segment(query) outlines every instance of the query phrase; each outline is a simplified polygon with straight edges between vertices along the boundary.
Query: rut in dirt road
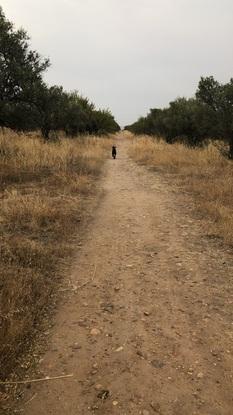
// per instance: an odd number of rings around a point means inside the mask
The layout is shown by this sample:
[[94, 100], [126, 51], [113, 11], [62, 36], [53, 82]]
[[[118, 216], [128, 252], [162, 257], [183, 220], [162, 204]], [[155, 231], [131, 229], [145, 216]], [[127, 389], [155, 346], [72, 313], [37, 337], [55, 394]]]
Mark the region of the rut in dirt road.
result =
[[127, 155], [130, 142], [118, 140], [118, 158], [107, 162], [104, 176], [100, 184], [104, 192], [94, 220], [89, 226], [81, 249], [78, 253], [71, 278], [74, 285], [83, 287], [70, 293], [56, 316], [48, 349], [39, 367], [40, 372], [46, 376], [73, 374], [73, 378], [31, 385], [20, 407], [25, 415], [73, 415], [102, 414], [219, 415], [233, 415], [232, 375], [233, 361], [232, 290], [233, 260], [226, 248], [218, 246], [216, 241], [205, 238], [202, 234], [201, 223], [192, 218], [192, 208], [186, 206], [190, 201], [187, 195], [173, 191], [170, 183], [158, 175], [136, 165]]

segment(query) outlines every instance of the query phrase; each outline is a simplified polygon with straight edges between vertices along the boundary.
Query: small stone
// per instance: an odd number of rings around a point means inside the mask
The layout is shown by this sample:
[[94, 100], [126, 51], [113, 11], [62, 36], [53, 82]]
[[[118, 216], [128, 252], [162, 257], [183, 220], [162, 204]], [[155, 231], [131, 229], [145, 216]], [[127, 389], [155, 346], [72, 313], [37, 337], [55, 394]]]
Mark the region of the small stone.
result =
[[117, 406], [118, 405], [118, 401], [113, 401], [113, 406]]
[[109, 390], [102, 390], [98, 393], [97, 397], [102, 400], [106, 400], [109, 396], [110, 393]]
[[92, 369], [97, 369], [98, 368], [98, 364], [96, 363], [94, 363], [92, 367], [94, 368]]
[[157, 360], [152, 360], [151, 362], [152, 366], [158, 369], [160, 369], [164, 367], [165, 365], [165, 363], [161, 361]]
[[116, 292], [120, 290], [120, 287], [118, 286], [113, 289], [116, 291]]
[[113, 312], [114, 308], [114, 305], [110, 303], [105, 303], [107, 304], [102, 304], [103, 311], [105, 311], [109, 313], [113, 313], [114, 311]]
[[154, 412], [156, 412], [160, 414], [161, 408], [159, 403], [151, 402], [150, 405]]
[[71, 346], [72, 350], [77, 350], [81, 349], [81, 345], [80, 347], [79, 343], [75, 343]]
[[78, 323], [79, 326], [82, 327], [86, 327], [86, 322], [83, 320], [79, 320]]
[[96, 384], [95, 386], [95, 390], [97, 390], [98, 391], [103, 389], [103, 385], [101, 384]]
[[96, 328], [95, 328], [91, 330], [90, 334], [93, 336], [97, 336], [101, 334], [100, 330]]
[[123, 349], [123, 347], [121, 346], [114, 351], [119, 352], [121, 352]]
[[150, 314], [148, 311], [144, 311], [144, 315], [147, 316], [151, 315]]
[[202, 379], [204, 376], [205, 375], [201, 372], [200, 371], [197, 375], [197, 378]]

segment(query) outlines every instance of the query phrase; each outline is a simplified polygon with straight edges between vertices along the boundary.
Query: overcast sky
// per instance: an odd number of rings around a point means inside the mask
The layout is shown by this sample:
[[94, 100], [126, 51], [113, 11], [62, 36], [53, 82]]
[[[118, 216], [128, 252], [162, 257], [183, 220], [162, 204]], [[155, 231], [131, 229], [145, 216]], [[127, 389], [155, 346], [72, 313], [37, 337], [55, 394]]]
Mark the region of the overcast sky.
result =
[[233, 0], [38, 0], [0, 0], [3, 9], [8, 19], [14, 22], [16, 27], [24, 27], [30, 36], [32, 47], [51, 60], [52, 65], [46, 75], [46, 80], [51, 84], [63, 85], [66, 90], [76, 89], [89, 98], [100, 108], [109, 108], [122, 126], [133, 122], [141, 115], [145, 115], [150, 108], [167, 106], [170, 101], [179, 96], [191, 96], [195, 92], [200, 76], [212, 75], [222, 82], [228, 81], [233, 75]]

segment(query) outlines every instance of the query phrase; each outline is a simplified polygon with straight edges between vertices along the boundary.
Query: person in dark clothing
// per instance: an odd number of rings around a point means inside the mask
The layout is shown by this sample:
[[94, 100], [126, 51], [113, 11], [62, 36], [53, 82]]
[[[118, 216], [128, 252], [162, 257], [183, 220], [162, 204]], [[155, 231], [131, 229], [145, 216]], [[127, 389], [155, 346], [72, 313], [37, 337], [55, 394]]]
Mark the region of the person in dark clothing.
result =
[[112, 146], [112, 158], [115, 159], [116, 157], [117, 152], [116, 151], [116, 146], [114, 146], [116, 145]]

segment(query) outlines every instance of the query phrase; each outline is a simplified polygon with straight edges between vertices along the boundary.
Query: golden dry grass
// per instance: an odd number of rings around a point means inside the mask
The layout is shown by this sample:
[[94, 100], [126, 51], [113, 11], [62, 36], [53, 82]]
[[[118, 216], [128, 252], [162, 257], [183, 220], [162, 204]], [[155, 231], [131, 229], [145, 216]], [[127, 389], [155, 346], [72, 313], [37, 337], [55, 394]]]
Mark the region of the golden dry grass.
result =
[[211, 219], [212, 225], [210, 231], [217, 236], [221, 236], [228, 243], [233, 244], [233, 163], [222, 156], [219, 150], [219, 143], [213, 143], [203, 148], [192, 149], [178, 143], [171, 145], [167, 144], [164, 140], [157, 138], [152, 138], [144, 136], [135, 139], [130, 150], [130, 153], [134, 159], [141, 163], [170, 174], [170, 180], [177, 179], [183, 186], [194, 194], [198, 209], [205, 215], [207, 219]]
[[51, 298], [59, 273], [59, 265], [72, 251], [72, 241], [71, 237], [77, 233], [77, 226], [82, 217], [88, 195], [93, 192], [94, 178], [100, 174], [104, 160], [106, 148], [110, 149], [111, 141], [105, 138], [91, 137], [84, 137], [77, 139], [63, 139], [55, 143], [44, 143], [40, 138], [14, 134], [13, 132], [6, 131], [0, 134], [0, 192], [1, 202], [0, 225], [0, 288], [0, 354], [1, 376], [7, 375], [13, 364], [17, 355], [24, 347], [26, 337], [32, 332], [33, 328], [40, 318], [42, 311]]

